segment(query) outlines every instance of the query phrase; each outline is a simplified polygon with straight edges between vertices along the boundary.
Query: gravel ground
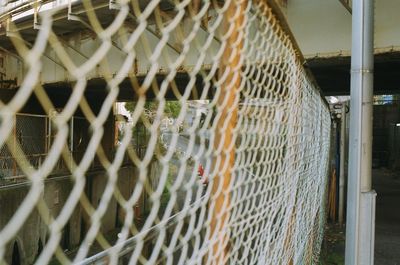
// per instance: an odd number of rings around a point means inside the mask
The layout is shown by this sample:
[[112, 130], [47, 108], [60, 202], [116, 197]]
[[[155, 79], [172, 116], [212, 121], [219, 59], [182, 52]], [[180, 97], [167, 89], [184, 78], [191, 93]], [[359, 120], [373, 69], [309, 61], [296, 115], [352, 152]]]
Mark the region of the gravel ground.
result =
[[324, 239], [322, 245], [321, 249], [321, 253], [319, 265], [344, 265], [345, 241], [345, 232], [344, 234], [345, 229], [336, 224], [328, 224], [325, 229]]

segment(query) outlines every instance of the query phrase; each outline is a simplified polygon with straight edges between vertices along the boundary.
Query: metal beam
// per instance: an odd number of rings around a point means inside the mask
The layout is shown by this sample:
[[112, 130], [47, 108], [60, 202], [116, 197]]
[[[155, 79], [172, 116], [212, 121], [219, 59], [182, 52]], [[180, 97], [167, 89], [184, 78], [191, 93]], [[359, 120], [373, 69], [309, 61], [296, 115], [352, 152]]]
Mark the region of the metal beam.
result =
[[23, 60], [23, 58], [19, 55], [18, 54], [11, 51], [5, 48], [0, 45], [0, 50], [14, 57], [19, 60]]
[[[68, 12], [61, 12], [61, 11], [55, 14], [52, 18], [53, 22], [58, 21], [64, 19], [70, 19], [70, 16], [73, 16], [83, 14], [86, 12], [85, 8], [81, 6], [79, 9], [77, 6], [75, 11], [74, 9], [72, 14], [69, 9], [68, 4], [67, 5], [63, 5], [57, 8], [64, 8], [68, 10]], [[25, 21], [20, 23], [17, 21], [13, 22], [16, 26], [19, 32], [20, 31], [33, 28], [34, 28], [32, 23], [30, 19], [28, 19]], [[91, 10], [97, 10], [103, 8], [108, 8], [109, 4], [110, 3], [100, 3], [96, 5], [93, 5], [93, 9]], [[0, 22], [6, 21], [7, 19], [11, 18], [11, 16], [16, 14], [11, 14], [10, 12], [0, 15]], [[74, 3], [74, 5], [77, 5], [82, 2], [80, 1]], [[33, 19], [33, 15], [34, 14], [26, 16]], [[0, 32], [0, 36], [5, 34], [5, 32]]]
[[373, 75], [374, 57], [373, 51], [374, 11], [374, 0], [355, 0], [353, 4], [352, 29], [351, 85], [350, 118], [349, 163], [347, 209], [346, 242], [346, 246], [345, 261], [347, 265], [360, 264], [366, 265], [373, 264], [374, 234], [375, 192], [371, 190], [372, 152], [372, 132], [373, 88]]
[[[166, 45], [172, 49], [177, 53], [180, 54], [182, 53], [182, 49], [181, 45], [173, 44], [168, 41], [166, 44]], [[155, 36], [156, 38], [161, 39], [162, 37], [162, 35], [149, 27], [150, 26], [146, 26], [146, 31], [147, 31]], [[130, 13], [129, 12], [128, 16], [135, 24], [136, 27], [139, 23], [136, 17]]]
[[[34, 45], [28, 41], [22, 38], [20, 35], [10, 32], [8, 37], [12, 37], [18, 39], [25, 44], [28, 48], [32, 49]], [[50, 55], [45, 52], [43, 52], [42, 55], [53, 62], [58, 65], [64, 69], [66, 69], [66, 68], [63, 64], [59, 62], [54, 58]], [[23, 58], [17, 54], [13, 53], [9, 51], [7, 52], [18, 59], [23, 60]], [[8, 50], [0, 46], [1, 50], [7, 51]]]
[[81, 56], [87, 60], [88, 59], [90, 58], [84, 54], [79, 50], [74, 47], [65, 40], [60, 36], [57, 36], [57, 39], [63, 44], [67, 47], [74, 51]]

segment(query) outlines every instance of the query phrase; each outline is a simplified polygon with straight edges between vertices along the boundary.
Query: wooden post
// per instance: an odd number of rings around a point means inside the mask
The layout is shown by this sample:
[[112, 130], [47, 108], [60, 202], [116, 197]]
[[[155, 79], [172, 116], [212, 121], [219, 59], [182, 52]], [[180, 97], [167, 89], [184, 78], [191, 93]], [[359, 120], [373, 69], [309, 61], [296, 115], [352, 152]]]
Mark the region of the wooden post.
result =
[[217, 237], [217, 241], [212, 245], [208, 257], [208, 264], [222, 264], [226, 263], [229, 256], [229, 237], [227, 223], [229, 220], [230, 195], [229, 191], [232, 179], [235, 157], [235, 142], [234, 132], [237, 122], [239, 104], [239, 92], [241, 81], [241, 52], [243, 45], [243, 32], [244, 12], [247, 1], [235, 0], [231, 0], [225, 15], [222, 27], [225, 35], [230, 30], [230, 35], [227, 39], [219, 70], [219, 79], [223, 78], [217, 102], [217, 109], [221, 114], [216, 128], [214, 146], [215, 150], [220, 150], [219, 159], [215, 159], [215, 163], [213, 167], [215, 173], [215, 177], [212, 186], [212, 197], [214, 204], [210, 225], [211, 233], [211, 238]]

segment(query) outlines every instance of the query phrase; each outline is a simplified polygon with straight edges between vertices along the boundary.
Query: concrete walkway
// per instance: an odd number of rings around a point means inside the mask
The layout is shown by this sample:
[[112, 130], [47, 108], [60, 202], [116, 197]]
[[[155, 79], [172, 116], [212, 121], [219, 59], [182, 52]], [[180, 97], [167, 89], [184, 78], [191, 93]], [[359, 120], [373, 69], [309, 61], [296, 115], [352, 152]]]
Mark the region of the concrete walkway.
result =
[[373, 187], [377, 193], [376, 222], [375, 247], [375, 265], [400, 265], [400, 172], [395, 173], [384, 169], [373, 170]]

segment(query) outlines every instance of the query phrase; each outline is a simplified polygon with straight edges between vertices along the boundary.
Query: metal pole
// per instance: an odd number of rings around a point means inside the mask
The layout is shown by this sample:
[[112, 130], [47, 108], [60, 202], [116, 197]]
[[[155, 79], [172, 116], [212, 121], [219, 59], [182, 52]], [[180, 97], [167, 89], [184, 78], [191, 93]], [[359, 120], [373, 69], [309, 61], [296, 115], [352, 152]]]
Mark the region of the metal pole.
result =
[[13, 176], [14, 178], [17, 174], [17, 164], [16, 159], [14, 155], [16, 153], [17, 131], [17, 115], [14, 115], [14, 120], [13, 137], [13, 151], [12, 155], [13, 165]]
[[372, 148], [372, 107], [373, 85], [373, 32], [374, 0], [353, 0], [352, 31], [351, 87], [350, 122], [349, 167], [348, 182], [346, 240], [346, 250], [345, 261], [347, 265], [360, 264], [373, 264], [374, 241], [375, 203], [375, 192], [371, 190]]
[[69, 147], [70, 151], [70, 167], [72, 171], [73, 163], [73, 158], [74, 146], [73, 142], [74, 144], [74, 118], [72, 115], [70, 123], [70, 149]]
[[346, 103], [344, 102], [342, 106], [341, 117], [341, 121], [340, 142], [340, 156], [339, 189], [339, 221], [339, 225], [342, 226], [343, 225], [344, 213], [344, 196], [345, 178], [344, 173], [345, 175], [345, 166], [346, 152], [345, 148], [346, 130]]
[[[51, 147], [52, 142], [51, 140], [52, 134], [52, 130], [51, 126], [52, 126], [51, 122], [51, 117], [49, 116], [47, 117], [48, 129], [48, 133], [47, 131], [48, 135], [47, 142], [46, 155], [48, 154]], [[50, 114], [51, 115], [52, 115], [51, 111]]]

